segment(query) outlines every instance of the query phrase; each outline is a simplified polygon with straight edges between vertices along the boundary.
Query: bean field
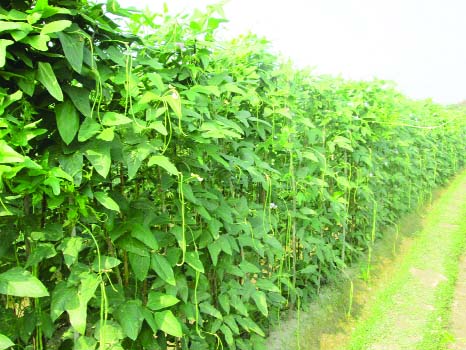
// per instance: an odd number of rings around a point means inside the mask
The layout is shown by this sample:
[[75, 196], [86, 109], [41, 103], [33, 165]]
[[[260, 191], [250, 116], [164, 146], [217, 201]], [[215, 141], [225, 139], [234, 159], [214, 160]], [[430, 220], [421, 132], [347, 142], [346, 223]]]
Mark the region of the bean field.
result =
[[373, 245], [400, 217], [431, 199], [432, 191], [464, 168], [466, 144], [466, 109], [461, 106], [445, 106], [426, 101], [413, 101], [399, 93], [390, 81], [349, 81], [300, 70], [270, 53], [267, 40], [249, 34], [224, 43], [216, 39], [217, 28], [226, 20], [219, 4], [183, 17], [124, 9], [114, 0], [99, 5], [87, 0], [19, 0], [0, 3], [0, 349], [142, 349], [218, 349], [265, 350], [268, 333], [288, 310], [305, 310], [323, 287], [340, 275], [345, 268], [364, 256], [366, 266], [362, 273], [370, 279]]

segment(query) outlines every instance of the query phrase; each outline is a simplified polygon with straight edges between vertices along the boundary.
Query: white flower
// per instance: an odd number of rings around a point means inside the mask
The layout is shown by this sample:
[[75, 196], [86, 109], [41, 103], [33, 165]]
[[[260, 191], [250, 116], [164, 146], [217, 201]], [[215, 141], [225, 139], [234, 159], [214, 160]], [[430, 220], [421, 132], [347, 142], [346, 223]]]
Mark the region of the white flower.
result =
[[279, 207], [273, 202], [271, 202], [270, 205], [270, 209], [276, 209]]

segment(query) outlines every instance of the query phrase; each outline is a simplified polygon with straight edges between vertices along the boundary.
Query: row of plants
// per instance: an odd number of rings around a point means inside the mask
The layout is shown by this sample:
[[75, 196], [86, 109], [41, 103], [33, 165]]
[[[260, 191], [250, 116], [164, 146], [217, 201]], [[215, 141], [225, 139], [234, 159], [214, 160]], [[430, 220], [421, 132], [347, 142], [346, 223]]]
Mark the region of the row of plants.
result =
[[384, 81], [360, 82], [311, 75], [270, 54], [267, 41], [248, 34], [229, 42], [217, 42], [214, 34], [224, 18], [221, 6], [214, 5], [185, 17], [123, 9], [115, 0], [100, 5], [83, 0], [19, 0], [0, 4], [0, 232], [2, 239], [0, 254], [0, 349], [11, 347], [18, 349], [262, 349], [268, 330], [285, 309], [300, 308], [315, 297], [320, 287], [370, 248], [382, 229], [429, 197], [433, 188], [444, 183], [464, 165], [466, 138], [464, 110], [440, 106], [427, 101], [410, 101]]

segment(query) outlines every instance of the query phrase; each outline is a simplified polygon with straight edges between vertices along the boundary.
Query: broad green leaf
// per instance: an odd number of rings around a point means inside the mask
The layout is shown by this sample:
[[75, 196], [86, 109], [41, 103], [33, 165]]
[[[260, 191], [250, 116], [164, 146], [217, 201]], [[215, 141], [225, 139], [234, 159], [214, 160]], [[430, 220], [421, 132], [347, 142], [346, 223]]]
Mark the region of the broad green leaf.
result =
[[227, 294], [220, 294], [218, 297], [218, 301], [223, 310], [227, 313], [225, 314], [230, 314], [230, 302], [229, 298]]
[[47, 9], [49, 7], [48, 0], [37, 0], [34, 8], [34, 12], [37, 13], [36, 11], [43, 11]]
[[114, 130], [116, 129], [113, 127], [109, 127], [111, 128], [106, 128], [95, 138], [97, 139], [109, 142], [113, 140], [115, 136]]
[[176, 281], [174, 277], [174, 273], [172, 268], [167, 259], [163, 256], [156, 253], [152, 253], [151, 256], [151, 266], [153, 270], [157, 273], [160, 278], [166, 282], [171, 285], [176, 286]]
[[70, 299], [66, 305], [66, 310], [69, 316], [70, 322], [74, 329], [81, 334], [85, 334], [87, 322], [87, 305], [90, 300], [95, 294], [96, 289], [100, 283], [100, 278], [95, 274], [87, 273], [80, 275], [81, 281], [78, 292], [75, 296], [75, 298]]
[[25, 267], [28, 267], [33, 266], [39, 264], [42, 260], [47, 259], [53, 257], [57, 254], [53, 244], [47, 243], [40, 243], [34, 248], [29, 256], [27, 261]]
[[99, 175], [106, 178], [110, 170], [111, 160], [110, 148], [108, 145], [107, 147], [101, 144], [98, 148], [94, 149], [90, 149], [86, 151], [85, 155]]
[[0, 294], [4, 294], [13, 296], [38, 298], [41, 297], [50, 296], [45, 286], [37, 278], [33, 276], [30, 272], [18, 267], [15, 267], [5, 272], [0, 274]]
[[144, 225], [140, 224], [133, 224], [132, 227], [131, 236], [142, 242], [152, 250], [157, 250], [159, 247], [158, 243], [154, 235], [150, 229], [150, 228]]
[[33, 30], [32, 26], [30, 24], [21, 22], [7, 21], [0, 21], [0, 32], [17, 30], [29, 32]]
[[182, 109], [180, 97], [178, 93], [174, 91], [171, 95], [163, 96], [161, 99], [165, 100], [172, 109], [177, 117], [180, 118], [182, 117]]
[[147, 277], [150, 266], [150, 260], [151, 260], [149, 256], [143, 256], [130, 252], [128, 252], [129, 262], [132, 269], [136, 277], [139, 281], [144, 281]]
[[56, 120], [59, 133], [63, 141], [68, 145], [71, 143], [79, 129], [79, 118], [78, 113], [72, 102], [67, 99], [64, 103], [58, 104], [55, 108]]
[[280, 293], [280, 289], [271, 281], [266, 279], [258, 279], [256, 283], [257, 287], [264, 290], [272, 292]]
[[75, 341], [74, 345], [73, 350], [93, 350], [96, 348], [97, 344], [97, 340], [94, 339], [86, 336], [81, 336]]
[[50, 63], [46, 62], [39, 62], [37, 72], [37, 79], [47, 90], [53, 97], [59, 101], [63, 101], [63, 94], [54, 72]]
[[14, 42], [10, 40], [2, 39], [0, 39], [0, 68], [4, 67], [6, 62], [6, 56], [7, 50], [6, 50], [8, 46], [12, 45]]
[[10, 34], [15, 41], [17, 42], [22, 40], [27, 37], [27, 35], [30, 33], [27, 31], [23, 31], [17, 30], [15, 31], [11, 31]]
[[142, 311], [142, 304], [140, 300], [130, 300], [121, 305], [120, 305], [114, 314], [121, 326], [126, 336], [135, 341], [141, 330], [142, 324], [144, 317]]
[[151, 122], [148, 126], [148, 128], [155, 130], [164, 136], [166, 136], [168, 135], [168, 131], [167, 130], [162, 122], [163, 121], [154, 121], [156, 122]]
[[220, 329], [222, 332], [228, 345], [233, 348], [234, 342], [233, 334], [231, 330], [228, 326], [224, 324], [224, 325], [221, 326]]
[[209, 252], [212, 260], [213, 265], [216, 266], [218, 262], [218, 257], [222, 250], [220, 244], [221, 243], [217, 240], [207, 246]]
[[108, 112], [106, 113], [105, 113], [102, 120], [102, 124], [106, 126], [114, 126], [127, 124], [132, 122], [132, 119], [129, 118], [124, 115], [118, 113], [112, 112]]
[[100, 258], [96, 256], [92, 265], [93, 270], [97, 272], [104, 271], [108, 271], [117, 266], [122, 262], [118, 259], [110, 256], [104, 256], [106, 255], [100, 256]]
[[123, 148], [123, 158], [126, 166], [128, 170], [128, 178], [131, 179], [135, 177], [143, 161], [148, 157], [151, 152], [152, 148], [146, 143], [142, 143], [136, 146], [128, 147]]
[[0, 164], [15, 163], [20, 163], [24, 162], [25, 159], [26, 158], [17, 152], [7, 144], [5, 140], [0, 140]]
[[65, 264], [69, 267], [75, 263], [78, 259], [79, 252], [83, 249], [83, 238], [78, 236], [73, 237], [66, 237], [58, 247], [63, 253]]
[[67, 28], [71, 26], [72, 22], [68, 20], [59, 20], [45, 24], [41, 30], [42, 35], [51, 33], [60, 32]]
[[60, 180], [57, 178], [53, 176], [48, 176], [43, 183], [51, 188], [54, 195], [57, 196], [59, 195], [61, 191], [60, 188]]
[[246, 273], [260, 273], [261, 271], [256, 265], [249, 262], [245, 260], [243, 260], [239, 265], [240, 269]]
[[70, 98], [73, 103], [80, 113], [92, 120], [91, 118], [91, 112], [89, 91], [82, 87], [70, 86], [66, 86], [62, 88]]
[[179, 299], [174, 296], [153, 291], [150, 291], [148, 297], [148, 301], [146, 306], [152, 310], [156, 311], [162, 309], [167, 308], [176, 304], [180, 301]]
[[107, 209], [115, 211], [120, 212], [120, 209], [117, 203], [109, 196], [104, 192], [94, 192], [94, 195], [98, 202], [103, 205]]
[[47, 45], [50, 40], [50, 36], [41, 34], [39, 35], [28, 36], [21, 40], [21, 42], [28, 44], [35, 49], [41, 51], [48, 51], [48, 45]]
[[205, 271], [202, 263], [199, 258], [199, 255], [197, 251], [190, 251], [192, 252], [187, 252], [185, 258], [186, 263], [196, 270], [202, 273], [206, 272]]
[[262, 337], [265, 337], [265, 334], [261, 328], [251, 319], [250, 318], [236, 317], [236, 321], [248, 332], [253, 332], [257, 334]]
[[113, 346], [125, 337], [123, 330], [119, 324], [111, 320], [109, 320], [102, 324], [98, 322], [94, 333], [94, 338], [99, 341], [102, 340], [103, 345], [104, 343], [103, 349], [113, 350], [117, 350], [117, 346]]
[[268, 312], [267, 301], [265, 293], [261, 291], [255, 291], [252, 295], [252, 297], [257, 307], [262, 314], [266, 317], [268, 317]]
[[238, 312], [244, 316], [248, 317], [248, 312], [247, 308], [244, 304], [242, 300], [238, 295], [230, 293], [230, 305], [235, 308]]
[[151, 156], [148, 161], [148, 165], [149, 167], [155, 165], [157, 165], [163, 168], [169, 173], [173, 175], [178, 175], [179, 173], [177, 169], [173, 163], [165, 156]]
[[173, 314], [171, 311], [167, 310], [168, 311], [156, 312], [154, 314], [154, 319], [157, 324], [159, 329], [160, 329], [166, 333], [176, 337], [181, 337], [183, 336], [181, 323]]
[[101, 127], [100, 124], [90, 117], [86, 117], [88, 118], [85, 118], [82, 124], [78, 133], [78, 142], [82, 142], [86, 141], [98, 133], [99, 133]]
[[62, 32], [57, 33], [57, 34], [64, 52], [65, 56], [67, 60], [71, 66], [77, 73], [81, 73], [82, 69], [84, 53], [84, 36], [77, 34], [70, 34]]
[[15, 345], [8, 337], [2, 334], [0, 334], [0, 350], [3, 350]]
[[[72, 304], [68, 302], [76, 297], [78, 291], [76, 287], [67, 286], [67, 282], [61, 281], [56, 286], [52, 293], [50, 309], [50, 313], [52, 321], [55, 322], [66, 310], [67, 304]], [[80, 302], [76, 300], [76, 306]]]
[[219, 310], [218, 310], [208, 302], [203, 302], [199, 304], [199, 307], [201, 312], [212, 316], [218, 319], [223, 320], [222, 314], [221, 314]]

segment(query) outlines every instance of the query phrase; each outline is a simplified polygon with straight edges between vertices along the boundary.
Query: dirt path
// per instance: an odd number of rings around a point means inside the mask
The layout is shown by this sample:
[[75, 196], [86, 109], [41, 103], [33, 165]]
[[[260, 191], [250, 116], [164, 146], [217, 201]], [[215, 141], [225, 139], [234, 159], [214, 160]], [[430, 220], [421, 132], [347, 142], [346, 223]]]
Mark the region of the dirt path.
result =
[[370, 284], [360, 278], [356, 270], [348, 273], [354, 284], [353, 318], [344, 317], [348, 306], [348, 284], [343, 283], [328, 290], [311, 308], [310, 312], [302, 313], [298, 323], [295, 318], [283, 323], [281, 327], [271, 338], [268, 349], [283, 349], [277, 339], [285, 339], [288, 349], [311, 350], [414, 350], [466, 349], [466, 253], [458, 265], [459, 256], [463, 253], [466, 239], [466, 172], [462, 172], [439, 196], [425, 212], [422, 220], [418, 217], [412, 216], [399, 223], [405, 235], [398, 247], [396, 256], [390, 256], [393, 237], [388, 237], [381, 244], [374, 267], [374, 278]]
[[[411, 249], [406, 255], [390, 281], [379, 292], [365, 319], [360, 320], [352, 334], [348, 349], [361, 350], [444, 349], [451, 336], [446, 328], [450, 314], [451, 301], [458, 272], [458, 257], [462, 253], [466, 234], [464, 224], [466, 220], [466, 171], [450, 185], [450, 186], [433, 205], [424, 222], [424, 228], [416, 238]], [[464, 324], [457, 327], [460, 332]], [[465, 302], [460, 297], [457, 302]], [[458, 285], [459, 289], [466, 286]], [[461, 336], [466, 337], [466, 332]]]

